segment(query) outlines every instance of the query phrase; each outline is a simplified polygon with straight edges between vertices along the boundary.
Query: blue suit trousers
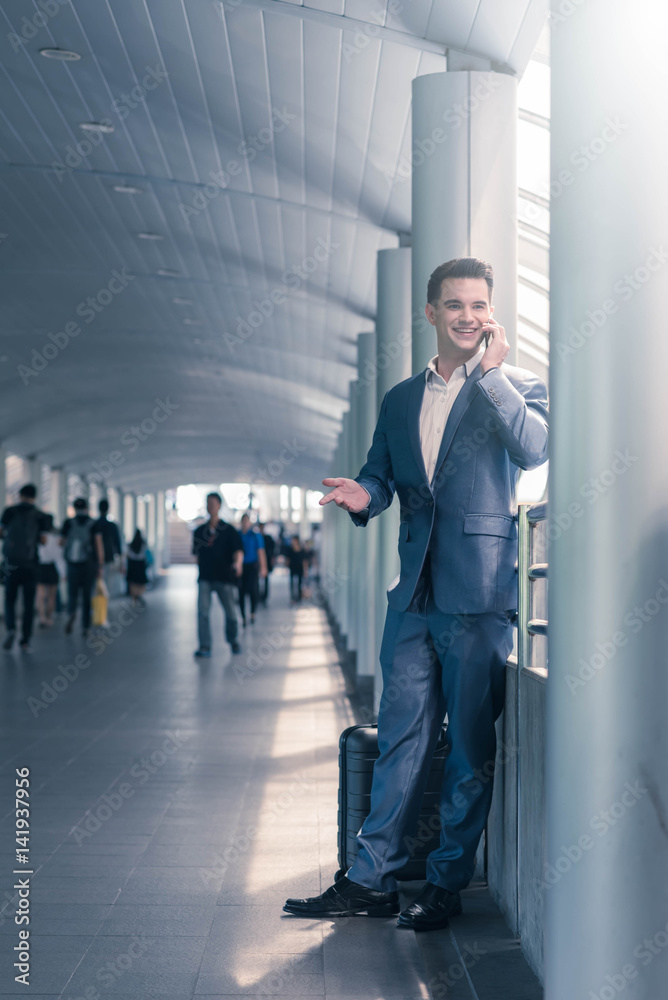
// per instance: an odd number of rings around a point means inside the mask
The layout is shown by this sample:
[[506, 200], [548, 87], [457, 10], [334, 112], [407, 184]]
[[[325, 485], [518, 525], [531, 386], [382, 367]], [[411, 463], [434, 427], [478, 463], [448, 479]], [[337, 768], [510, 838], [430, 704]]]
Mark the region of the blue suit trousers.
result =
[[421, 589], [405, 612], [388, 608], [380, 656], [384, 685], [378, 717], [379, 759], [375, 762], [371, 798], [371, 810], [358, 836], [359, 854], [347, 876], [355, 882], [380, 891], [393, 891], [397, 885], [393, 874], [408, 861], [416, 834], [421, 804], [435, 747], [447, 711], [450, 750], [445, 766], [440, 800], [441, 842], [427, 859], [427, 881], [455, 892], [465, 887], [473, 875], [477, 848], [491, 804], [496, 742], [495, 721], [503, 708], [505, 688], [505, 663], [512, 649], [512, 627], [509, 613], [449, 614], [438, 611], [427, 583], [422, 582]]

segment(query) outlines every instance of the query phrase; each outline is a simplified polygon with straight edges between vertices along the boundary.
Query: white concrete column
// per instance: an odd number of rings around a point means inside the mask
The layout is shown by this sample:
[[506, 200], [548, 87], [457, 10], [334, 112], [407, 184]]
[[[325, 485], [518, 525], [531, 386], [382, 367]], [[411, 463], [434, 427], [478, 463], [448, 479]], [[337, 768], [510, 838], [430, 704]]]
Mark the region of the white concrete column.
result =
[[135, 515], [135, 529], [139, 529], [146, 538], [147, 524], [147, 507], [143, 493], [134, 497]]
[[[376, 652], [375, 633], [375, 610], [376, 602], [378, 518], [373, 518], [364, 529], [354, 527], [354, 541], [357, 553], [358, 617], [357, 631], [358, 639], [357, 676], [369, 678], [368, 686], [374, 686]], [[376, 347], [376, 332], [359, 333], [358, 340], [358, 378], [356, 383], [357, 407], [356, 434], [358, 467], [355, 476], [364, 463], [372, 440], [377, 418], [376, 395], [377, 368]]]
[[115, 487], [109, 487], [107, 490], [107, 497], [109, 504], [109, 515], [112, 520], [119, 522], [120, 520], [120, 513], [121, 505], [119, 501], [119, 490]]
[[549, 677], [547, 691], [547, 860], [555, 874], [546, 869], [546, 1000], [622, 996], [627, 1000], [653, 1000], [666, 994], [668, 952], [668, 670], [668, 465], [666, 453], [668, 342], [665, 317], [668, 294], [668, 108], [667, 11], [652, 0], [588, 0], [565, 17], [559, 3], [553, 3], [552, 60], [552, 180], [561, 182], [559, 197], [552, 197], [550, 356], [551, 409], [549, 641]]
[[302, 543], [310, 536], [310, 526], [307, 519], [306, 498], [306, 487], [302, 484], [300, 487], [300, 506], [299, 511], [300, 515], [299, 536]]
[[135, 496], [130, 491], [123, 494], [124, 511], [123, 526], [124, 538], [127, 543], [131, 541], [134, 535], [136, 528], [136, 513]]
[[53, 516], [56, 527], [61, 528], [67, 516], [68, 502], [68, 490], [67, 471], [62, 467], [57, 467], [51, 469], [51, 497], [49, 509]]
[[116, 488], [117, 498], [117, 513], [116, 517], [122, 541], [125, 541], [125, 520], [126, 516], [125, 507], [125, 492], [120, 488]]
[[495, 271], [495, 316], [505, 328], [511, 346], [510, 363], [516, 358], [517, 276], [516, 79], [510, 75], [478, 71], [459, 71], [423, 75], [413, 79], [412, 128], [413, 141], [412, 210], [412, 243], [413, 373], [422, 370], [435, 352], [435, 332], [423, 315], [429, 276], [439, 264], [456, 257], [473, 256], [490, 261]]
[[[346, 589], [347, 593], [347, 618], [348, 622], [347, 643], [348, 651], [357, 653], [359, 642], [358, 628], [359, 620], [360, 586], [359, 557], [361, 540], [359, 536], [362, 529], [355, 526], [346, 512], [339, 511], [347, 522], [346, 526], [348, 546], [348, 568], [349, 578]], [[349, 471], [345, 475], [349, 478], [354, 478], [360, 470], [358, 442], [358, 409], [357, 382], [353, 380], [350, 384], [350, 406], [348, 428], [347, 463]]]
[[7, 451], [4, 445], [0, 445], [0, 504], [3, 511], [7, 504], [7, 498], [6, 494], [7, 490], [6, 478], [6, 465]]
[[169, 553], [167, 543], [167, 526], [165, 500], [165, 490], [159, 490], [156, 494], [156, 555], [155, 560], [157, 568], [166, 568], [169, 564]]
[[41, 506], [42, 496], [42, 464], [40, 460], [37, 456], [33, 455], [27, 457], [26, 461], [28, 481], [34, 484], [37, 491], [36, 502], [37, 506]]
[[145, 507], [146, 531], [147, 544], [155, 556], [155, 547], [157, 535], [156, 524], [156, 498], [154, 493], [146, 495]]
[[[344, 543], [345, 519], [340, 517], [342, 512], [331, 502], [323, 508], [323, 538], [324, 548], [323, 569], [321, 585], [327, 588], [327, 581], [334, 579], [338, 581], [344, 570], [344, 560], [342, 554], [344, 550]], [[342, 605], [344, 600], [345, 586], [337, 584], [333, 591], [326, 590], [326, 595], [333, 614], [338, 626], [342, 629]], [[339, 435], [329, 477], [344, 476], [343, 449], [343, 428]]]
[[[344, 582], [340, 592], [340, 628], [343, 635], [347, 637], [350, 629], [349, 612], [349, 591], [352, 584], [351, 575], [349, 536], [354, 527], [347, 514], [338, 508], [336, 512], [340, 517], [340, 525], [336, 536], [340, 546], [339, 556]], [[350, 462], [350, 422], [351, 418], [350, 409], [343, 414], [341, 440], [340, 470], [337, 472], [337, 476], [350, 478], [356, 475]]]
[[[379, 250], [377, 258], [376, 381], [376, 415], [387, 390], [411, 375], [411, 248]], [[399, 504], [396, 497], [391, 507], [376, 519], [378, 526], [376, 557], [375, 640], [376, 683], [375, 688], [375, 708], [377, 712], [382, 691], [382, 677], [380, 669], [379, 655], [387, 608], [386, 591], [393, 579], [399, 574], [400, 566], [398, 551]]]

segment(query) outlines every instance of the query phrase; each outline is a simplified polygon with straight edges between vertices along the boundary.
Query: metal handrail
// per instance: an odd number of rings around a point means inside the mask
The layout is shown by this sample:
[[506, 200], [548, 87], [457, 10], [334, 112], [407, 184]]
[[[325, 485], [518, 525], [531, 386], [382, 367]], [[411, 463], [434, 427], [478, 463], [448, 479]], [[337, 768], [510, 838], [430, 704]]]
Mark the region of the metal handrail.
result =
[[533, 563], [532, 529], [535, 525], [547, 518], [547, 501], [531, 504], [520, 504], [518, 510], [519, 535], [518, 572], [518, 665], [520, 670], [531, 665], [531, 639], [533, 635], [548, 636], [548, 621], [531, 618], [531, 585], [534, 580], [546, 579], [548, 574], [548, 563]]
[[[518, 510], [519, 535], [518, 572], [518, 637], [517, 674], [513, 709], [515, 714], [514, 723], [516, 738], [519, 746], [522, 730], [522, 718], [525, 685], [528, 678], [527, 672], [532, 666], [532, 641], [534, 636], [548, 636], [548, 621], [532, 617], [532, 581], [548, 578], [548, 563], [534, 563], [532, 537], [534, 527], [548, 516], [547, 501], [533, 504], [526, 503], [520, 504]], [[519, 921], [522, 902], [520, 890], [520, 873], [522, 869], [523, 848], [520, 818], [523, 810], [524, 789], [522, 778], [522, 753], [517, 752], [514, 777], [517, 799], [517, 811], [515, 817], [516, 851], [515, 863], [518, 917]], [[544, 675], [544, 671], [533, 671], [531, 678]]]

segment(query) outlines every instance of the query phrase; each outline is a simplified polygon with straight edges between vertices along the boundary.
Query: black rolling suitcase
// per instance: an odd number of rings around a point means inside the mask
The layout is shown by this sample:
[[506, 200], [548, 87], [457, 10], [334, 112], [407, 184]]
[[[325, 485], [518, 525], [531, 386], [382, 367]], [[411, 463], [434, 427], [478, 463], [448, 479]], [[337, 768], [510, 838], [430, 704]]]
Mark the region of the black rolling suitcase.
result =
[[[339, 743], [338, 847], [339, 875], [345, 874], [357, 857], [358, 849], [356, 837], [370, 809], [370, 797], [374, 764], [379, 755], [376, 725], [356, 725], [343, 730]], [[410, 861], [395, 876], [401, 880], [424, 880], [426, 876], [426, 858], [440, 843], [440, 825], [438, 809], [444, 764], [448, 751], [446, 740], [446, 726], [444, 726], [436, 748], [421, 809], [417, 830], [414, 834]]]

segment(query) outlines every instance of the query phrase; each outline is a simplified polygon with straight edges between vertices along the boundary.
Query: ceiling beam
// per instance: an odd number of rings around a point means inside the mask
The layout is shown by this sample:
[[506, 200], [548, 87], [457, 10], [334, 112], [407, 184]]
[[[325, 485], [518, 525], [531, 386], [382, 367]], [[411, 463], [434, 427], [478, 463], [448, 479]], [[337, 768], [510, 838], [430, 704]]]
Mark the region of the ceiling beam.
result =
[[[335, 218], [350, 224], [366, 226], [379, 231], [386, 231], [396, 234], [396, 230], [359, 215], [313, 206], [288, 199], [239, 190], [225, 186], [220, 193], [231, 196], [251, 199], [255, 201], [283, 205], [325, 217]], [[152, 175], [135, 174], [121, 171], [112, 171], [95, 169], [73, 168], [68, 170], [69, 174], [90, 177], [138, 186], [147, 184], [204, 191], [211, 186], [211, 181], [203, 182], [196, 182]], [[23, 163], [0, 163], [0, 171], [35, 171], [47, 174], [54, 174], [57, 168], [51, 165]]]
[[[451, 44], [447, 39], [435, 41], [414, 35], [409, 32], [383, 26], [371, 22], [308, 7], [282, 0], [243, 0], [243, 7], [251, 7], [329, 26], [337, 29], [363, 33], [369, 35], [369, 28], [373, 29], [373, 38], [386, 40], [422, 51], [434, 53], [447, 57], [448, 52], [455, 52], [489, 61], [491, 58], [489, 54]], [[492, 68], [496, 71], [515, 75], [515, 71], [509, 65], [492, 60]], [[229, 7], [221, 0], [217, 0], [225, 18], [233, 18], [235, 8]]]
[[[405, 46], [446, 56], [446, 45], [421, 38], [407, 32], [385, 27], [375, 23], [365, 21], [280, 0], [242, 0], [245, 8], [251, 7], [321, 24], [341, 30], [359, 31], [367, 34], [370, 26], [373, 30], [373, 38], [386, 39]], [[225, 21], [233, 19], [235, 9], [223, 2], [217, 2]]]

